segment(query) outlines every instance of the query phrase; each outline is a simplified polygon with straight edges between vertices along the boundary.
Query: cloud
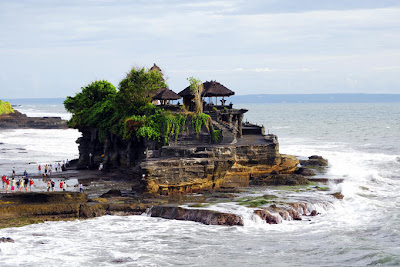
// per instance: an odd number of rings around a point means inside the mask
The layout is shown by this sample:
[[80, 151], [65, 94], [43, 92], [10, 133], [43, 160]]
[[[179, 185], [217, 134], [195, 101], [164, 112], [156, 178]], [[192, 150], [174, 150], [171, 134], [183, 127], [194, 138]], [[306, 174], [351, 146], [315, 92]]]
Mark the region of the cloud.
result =
[[[305, 0], [300, 2], [288, 0], [243, 0], [221, 1], [199, 0], [190, 2], [182, 0], [114, 1], [108, 0], [78, 1], [23, 0], [19, 1], [3, 0], [0, 4], [0, 74], [0, 85], [11, 89], [6, 93], [13, 94], [13, 88], [23, 88], [40, 87], [47, 96], [69, 94], [94, 79], [107, 79], [116, 84], [133, 65], [150, 66], [154, 63], [160, 65], [169, 77], [170, 87], [182, 88], [188, 76], [200, 76], [203, 80], [216, 79], [232, 84], [245, 92], [250, 91], [245, 86], [258, 89], [267, 87], [268, 92], [292, 92], [294, 85], [309, 93], [324, 90], [346, 90], [345, 74], [353, 73], [358, 81], [356, 90], [374, 90], [374, 86], [396, 90], [400, 85], [400, 81], [395, 78], [400, 55], [400, 8], [396, 1], [383, 0], [379, 1], [364, 0], [332, 1]], [[35, 79], [20, 77], [21, 73], [34, 73]], [[381, 83], [376, 85], [378, 75]]]

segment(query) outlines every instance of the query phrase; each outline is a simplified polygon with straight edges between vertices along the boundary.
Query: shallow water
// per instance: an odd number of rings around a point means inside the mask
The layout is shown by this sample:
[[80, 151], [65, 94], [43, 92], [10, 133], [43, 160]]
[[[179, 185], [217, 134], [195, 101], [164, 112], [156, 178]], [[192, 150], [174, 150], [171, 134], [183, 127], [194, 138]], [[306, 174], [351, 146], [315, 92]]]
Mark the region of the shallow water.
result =
[[[208, 226], [193, 222], [167, 220], [142, 216], [106, 216], [85, 221], [53, 222], [16, 228], [0, 229], [0, 236], [12, 237], [16, 243], [0, 243], [0, 266], [30, 266], [34, 264], [42, 266], [66, 265], [71, 266], [211, 266], [396, 266], [400, 265], [400, 198], [398, 194], [400, 187], [400, 104], [289, 104], [247, 105], [249, 111], [246, 115], [249, 121], [265, 125], [267, 130], [279, 136], [281, 152], [306, 157], [315, 154], [322, 155], [329, 160], [330, 166], [325, 176], [333, 178], [346, 178], [342, 184], [329, 185], [331, 192], [341, 192], [346, 196], [342, 201], [333, 199], [327, 192], [292, 192], [293, 197], [310, 199], [321, 215], [314, 217], [305, 217], [303, 221], [285, 221], [278, 225], [269, 225], [252, 216], [252, 210], [232, 203], [220, 203], [211, 208], [240, 214], [244, 219], [245, 227]], [[253, 194], [271, 193], [274, 188], [254, 188]], [[51, 154], [72, 157], [74, 152], [63, 154], [63, 150], [54, 150]], [[45, 162], [47, 155], [38, 151], [37, 160]], [[0, 133], [7, 138], [14, 134]], [[73, 146], [72, 134], [69, 143]]]

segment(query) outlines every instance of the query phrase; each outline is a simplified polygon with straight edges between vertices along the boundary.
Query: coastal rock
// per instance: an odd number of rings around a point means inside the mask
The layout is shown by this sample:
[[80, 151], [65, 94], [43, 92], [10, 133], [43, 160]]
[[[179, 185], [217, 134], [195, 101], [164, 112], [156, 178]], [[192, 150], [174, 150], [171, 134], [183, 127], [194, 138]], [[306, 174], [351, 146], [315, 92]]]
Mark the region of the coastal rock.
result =
[[153, 206], [148, 212], [151, 217], [159, 217], [167, 219], [185, 220], [190, 221], [200, 222], [207, 225], [222, 225], [235, 226], [233, 225], [243, 226], [244, 224], [242, 218], [238, 215], [220, 212], [210, 210], [196, 209], [186, 209], [181, 207], [173, 206]]
[[122, 195], [120, 190], [116, 189], [113, 189], [109, 190], [109, 191], [105, 193], [100, 196], [102, 198], [120, 197]]
[[312, 210], [311, 214], [310, 212], [310, 216], [315, 216], [319, 213], [315, 210]]
[[308, 160], [300, 160], [300, 164], [303, 166], [319, 167], [323, 167], [328, 166], [328, 160], [325, 159], [321, 156], [315, 155], [311, 155]]
[[59, 117], [28, 117], [24, 114], [23, 114], [16, 110], [14, 110], [14, 113], [4, 114], [0, 115], [0, 129], [14, 129], [18, 128], [39, 129], [67, 129], [67, 121], [63, 120]]
[[275, 172], [271, 174], [263, 177], [253, 179], [250, 184], [251, 185], [300, 185], [307, 184], [308, 180], [302, 175], [298, 174], [279, 174]]
[[269, 224], [279, 224], [280, 222], [279, 218], [278, 217], [273, 215], [268, 211], [264, 209], [260, 210], [255, 210], [254, 213], [259, 216], [262, 220], [264, 220]]
[[314, 176], [315, 174], [316, 173], [312, 170], [308, 168], [301, 167], [297, 169], [295, 169], [297, 170], [293, 173], [298, 174], [305, 176]]
[[9, 237], [5, 238], [7, 237], [3, 237], [1, 238], [0, 239], [0, 243], [14, 243], [15, 241], [11, 238]]
[[337, 192], [330, 195], [334, 196], [336, 199], [343, 199], [344, 197], [341, 193]]

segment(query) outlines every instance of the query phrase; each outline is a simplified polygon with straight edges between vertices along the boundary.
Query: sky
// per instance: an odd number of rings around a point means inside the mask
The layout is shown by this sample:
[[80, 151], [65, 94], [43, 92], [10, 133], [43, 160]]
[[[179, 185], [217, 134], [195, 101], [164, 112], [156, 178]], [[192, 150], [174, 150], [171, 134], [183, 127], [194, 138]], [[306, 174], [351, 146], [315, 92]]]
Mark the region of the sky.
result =
[[107, 80], [116, 86], [134, 66], [150, 68], [155, 62], [162, 69], [170, 89], [179, 92], [189, 85], [187, 78], [192, 76], [203, 81], [216, 80], [240, 95], [249, 94], [377, 93], [400, 93], [400, 0], [215, 0], [118, 0], [0, 0], [0, 99], [59, 97], [74, 96], [83, 87], [96, 80]]

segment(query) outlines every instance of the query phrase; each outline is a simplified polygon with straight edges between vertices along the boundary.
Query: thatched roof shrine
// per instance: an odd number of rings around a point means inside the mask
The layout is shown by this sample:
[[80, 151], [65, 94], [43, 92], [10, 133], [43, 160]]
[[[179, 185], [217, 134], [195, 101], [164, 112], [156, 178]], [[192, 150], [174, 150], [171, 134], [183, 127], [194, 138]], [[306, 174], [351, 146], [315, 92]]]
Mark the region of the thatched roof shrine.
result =
[[182, 97], [171, 90], [167, 88], [162, 88], [158, 90], [157, 90], [155, 95], [154, 95], [152, 99], [155, 100], [177, 100], [181, 98]]
[[[235, 93], [221, 84], [215, 81], [207, 81], [203, 83], [203, 85], [204, 89], [202, 95], [204, 97], [221, 97], [234, 95]], [[185, 97], [193, 97], [192, 92], [191, 94], [190, 85], [183, 90], [179, 93], [180, 96]]]
[[154, 62], [154, 65], [149, 69], [152, 70], [156, 70], [162, 73], [162, 71], [160, 67], [158, 67]]

